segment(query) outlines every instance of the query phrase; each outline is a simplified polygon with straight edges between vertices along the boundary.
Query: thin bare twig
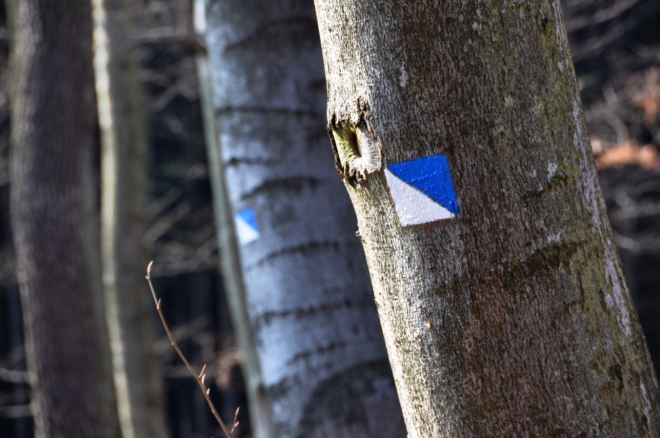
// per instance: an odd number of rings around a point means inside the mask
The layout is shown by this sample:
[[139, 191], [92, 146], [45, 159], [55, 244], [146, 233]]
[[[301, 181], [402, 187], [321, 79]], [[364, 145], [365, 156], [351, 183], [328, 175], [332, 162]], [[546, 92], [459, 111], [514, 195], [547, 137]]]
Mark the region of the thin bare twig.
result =
[[205, 387], [204, 381], [206, 377], [206, 364], [204, 364], [199, 374], [196, 373], [180, 349], [173, 336], [165, 319], [161, 309], [161, 300], [157, 298], [155, 292], [151, 279], [151, 270], [153, 261], [148, 264], [146, 279], [148, 282], [160, 319], [168, 337], [173, 347], [183, 362], [190, 373], [195, 379], [199, 385], [212, 412], [227, 438], [233, 438], [233, 434], [238, 424], [237, 418], [239, 409], [236, 410], [233, 421], [232, 429], [229, 430], [219, 415], [209, 395], [210, 390]]

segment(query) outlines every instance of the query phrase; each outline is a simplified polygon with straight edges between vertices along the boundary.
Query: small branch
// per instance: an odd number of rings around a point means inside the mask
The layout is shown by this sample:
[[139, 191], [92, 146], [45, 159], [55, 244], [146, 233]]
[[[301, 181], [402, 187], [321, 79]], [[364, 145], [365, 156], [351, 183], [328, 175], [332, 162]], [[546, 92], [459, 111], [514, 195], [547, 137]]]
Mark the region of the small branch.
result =
[[151, 244], [160, 238], [170, 230], [178, 222], [190, 214], [190, 206], [188, 203], [182, 202], [170, 212], [165, 215], [161, 216], [158, 220], [144, 235], [144, 241]]
[[28, 404], [26, 405], [22, 405], [8, 406], [0, 407], [0, 418], [8, 419], [12, 419], [25, 418], [33, 416], [33, 410], [32, 405]]
[[18, 371], [0, 368], [0, 380], [12, 383], [18, 384], [25, 383], [29, 383], [29, 376], [27, 372], [23, 371]]
[[206, 388], [204, 382], [206, 375], [206, 363], [202, 368], [201, 372], [197, 374], [181, 351], [172, 334], [161, 310], [161, 300], [157, 298], [155, 292], [151, 279], [151, 270], [153, 261], [148, 264], [146, 279], [148, 282], [160, 319], [168, 337], [173, 347], [183, 362], [190, 373], [195, 379], [199, 385], [212, 412], [227, 438], [233, 438], [233, 433], [238, 424], [236, 418], [238, 414], [238, 408], [236, 411], [231, 432], [227, 427], [219, 415], [209, 395], [210, 389]]
[[605, 32], [599, 36], [588, 39], [584, 45], [576, 46], [572, 50], [573, 61], [582, 61], [588, 58], [599, 55], [607, 46], [622, 36], [635, 26], [641, 18], [633, 16], [614, 25]]
[[639, 0], [629, 0], [627, 1], [621, 1], [614, 3], [614, 5], [600, 10], [592, 11], [581, 16], [577, 14], [576, 18], [570, 19], [566, 21], [566, 28], [568, 32], [573, 32], [584, 28], [590, 26], [596, 25], [613, 19], [621, 15], [625, 12], [633, 7], [641, 1]]

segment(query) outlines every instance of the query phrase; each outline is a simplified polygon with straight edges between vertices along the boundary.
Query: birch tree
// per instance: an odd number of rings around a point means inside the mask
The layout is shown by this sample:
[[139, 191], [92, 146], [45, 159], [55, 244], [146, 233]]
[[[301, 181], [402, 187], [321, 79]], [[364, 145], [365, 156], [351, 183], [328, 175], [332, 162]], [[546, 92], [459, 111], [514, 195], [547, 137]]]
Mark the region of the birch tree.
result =
[[[355, 232], [356, 223], [348, 199], [332, 167], [332, 154], [324, 145], [325, 82], [313, 4], [307, 0], [285, 1], [233, 0], [207, 3], [207, 39], [220, 151], [210, 151], [210, 166], [224, 170], [229, 202], [238, 235], [246, 304], [259, 358], [262, 384], [271, 406], [277, 437], [403, 437], [405, 433], [378, 322], [364, 259]], [[216, 207], [223, 205], [221, 179], [215, 178], [214, 194]]]
[[213, 191], [214, 212], [220, 256], [223, 286], [226, 293], [235, 340], [241, 352], [241, 367], [244, 380], [252, 432], [255, 437], [260, 438], [276, 437], [277, 433], [273, 421], [270, 401], [264, 387], [260, 363], [253, 331], [250, 321], [245, 289], [231, 204], [228, 195], [224, 167], [220, 157], [220, 147], [213, 101], [213, 87], [208, 52], [204, 43], [207, 32], [206, 8], [205, 0], [194, 0], [194, 29], [201, 40], [196, 59], [197, 69], [200, 86], [200, 95], [210, 180]]
[[563, 436], [651, 437], [660, 435], [660, 413], [656, 378], [628, 291], [596, 177], [559, 1], [477, 2], [423, 0], [404, 4], [391, 0], [316, 0], [328, 89], [328, 119], [336, 163], [355, 208], [393, 372], [410, 437]]
[[110, 372], [104, 362], [107, 340], [101, 328], [104, 323], [98, 300], [93, 295], [97, 278], [92, 278], [99, 257], [88, 240], [91, 229], [85, 220], [89, 200], [83, 181], [89, 182], [84, 173], [94, 142], [94, 116], [91, 13], [89, 2], [85, 0], [23, 0], [10, 3], [14, 31], [11, 125], [11, 215], [17, 256], [18, 276], [24, 315], [26, 354], [31, 380], [36, 437], [118, 437]]
[[163, 413], [162, 376], [156, 364], [153, 352], [154, 334], [152, 311], [149, 294], [144, 281], [143, 268], [146, 262], [146, 249], [144, 239], [146, 220], [147, 141], [141, 87], [136, 49], [131, 37], [135, 2], [120, 0], [93, 0], [94, 32], [94, 62], [99, 120], [102, 144], [101, 164], [102, 170], [101, 236], [102, 273], [105, 305], [111, 345], [113, 374], [121, 429], [124, 438], [148, 437], [165, 437], [167, 433]]

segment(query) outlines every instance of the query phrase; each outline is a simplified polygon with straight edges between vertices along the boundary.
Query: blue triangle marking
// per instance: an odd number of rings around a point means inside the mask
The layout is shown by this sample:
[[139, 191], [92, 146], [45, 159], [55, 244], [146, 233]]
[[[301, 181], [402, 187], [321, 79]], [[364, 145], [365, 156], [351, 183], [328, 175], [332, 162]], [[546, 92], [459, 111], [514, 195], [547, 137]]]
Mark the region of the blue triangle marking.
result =
[[254, 230], [258, 233], [260, 232], [257, 218], [255, 208], [247, 208], [237, 213], [238, 216], [248, 225]]
[[388, 169], [401, 180], [414, 187], [456, 215], [460, 215], [460, 210], [450, 172], [448, 160], [446, 155], [437, 155], [429, 157], [389, 165]]

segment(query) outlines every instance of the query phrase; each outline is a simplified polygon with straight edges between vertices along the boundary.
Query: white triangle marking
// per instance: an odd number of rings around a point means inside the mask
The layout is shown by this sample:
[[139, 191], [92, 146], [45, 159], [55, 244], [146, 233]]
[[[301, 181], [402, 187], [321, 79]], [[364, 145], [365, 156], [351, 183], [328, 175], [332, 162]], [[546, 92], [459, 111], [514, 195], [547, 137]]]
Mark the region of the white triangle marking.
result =
[[249, 225], [243, 218], [236, 214], [235, 221], [236, 227], [236, 231], [240, 244], [244, 244], [249, 243], [256, 240], [260, 238], [260, 233]]
[[385, 175], [401, 226], [417, 225], [455, 217], [453, 213], [420, 191], [400, 179], [387, 169], [385, 169]]

